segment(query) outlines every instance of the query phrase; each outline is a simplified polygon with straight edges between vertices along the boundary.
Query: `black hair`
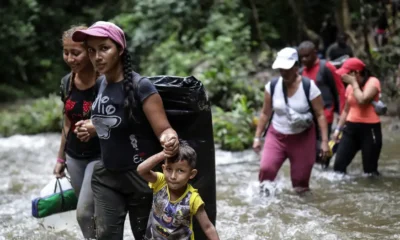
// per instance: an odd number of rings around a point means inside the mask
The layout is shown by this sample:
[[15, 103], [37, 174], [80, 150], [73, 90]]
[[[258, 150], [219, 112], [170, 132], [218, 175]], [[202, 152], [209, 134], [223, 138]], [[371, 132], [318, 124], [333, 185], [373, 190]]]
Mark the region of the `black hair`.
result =
[[316, 49], [316, 45], [311, 41], [304, 41], [302, 42], [301, 42], [298, 48], [298, 52], [299, 51], [303, 49]]
[[363, 87], [371, 76], [373, 76], [371, 72], [368, 68], [365, 67], [362, 71], [359, 72], [361, 73], [359, 73], [362, 78], [361, 85], [360, 83], [361, 87]]
[[[129, 52], [126, 48], [122, 54], [123, 74], [124, 78], [123, 83], [125, 94], [124, 104], [124, 108], [125, 112], [129, 119], [133, 119], [133, 120], [137, 121], [134, 116], [133, 111], [134, 108], [136, 108], [136, 100], [134, 96], [134, 91], [138, 88], [137, 83], [133, 83], [133, 73], [132, 62], [131, 57]], [[119, 46], [118, 43], [117, 46]]]
[[180, 146], [179, 147], [179, 151], [174, 157], [166, 159], [166, 163], [174, 163], [182, 160], [187, 161], [191, 168], [194, 169], [196, 166], [197, 156], [196, 152], [186, 141], [182, 140], [179, 141]]

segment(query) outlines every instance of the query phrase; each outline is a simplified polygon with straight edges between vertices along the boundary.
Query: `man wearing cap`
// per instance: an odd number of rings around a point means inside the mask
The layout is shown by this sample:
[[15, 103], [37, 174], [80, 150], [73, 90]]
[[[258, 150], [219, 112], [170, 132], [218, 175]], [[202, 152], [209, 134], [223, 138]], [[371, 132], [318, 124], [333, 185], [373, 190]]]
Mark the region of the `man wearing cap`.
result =
[[[260, 166], [259, 180], [261, 183], [265, 181], [273, 181], [286, 158], [289, 158], [291, 166], [291, 178], [293, 186], [298, 193], [302, 193], [309, 190], [309, 181], [312, 169], [315, 162], [316, 131], [315, 124], [318, 124], [321, 131], [322, 140], [321, 145], [321, 156], [326, 157], [328, 153], [328, 142], [327, 125], [323, 109], [323, 102], [320, 91], [313, 81], [305, 77], [301, 77], [298, 73], [298, 54], [296, 49], [292, 48], [283, 48], [278, 54], [272, 68], [279, 69], [281, 76], [277, 79], [270, 81], [265, 87], [265, 94], [263, 106], [256, 131], [253, 144], [253, 148], [257, 153], [261, 151], [261, 136], [268, 121], [270, 122], [267, 132], [261, 159]], [[312, 110], [315, 114], [317, 123], [313, 122]]]
[[[336, 68], [327, 61], [318, 58], [315, 46], [311, 41], [303, 41], [298, 48], [299, 56], [301, 61], [304, 66], [301, 70], [300, 73], [304, 76], [314, 80], [321, 92], [324, 103], [324, 112], [328, 125], [328, 136], [330, 136], [333, 122], [334, 122], [334, 113], [340, 114], [345, 102], [345, 89], [340, 76], [335, 73]], [[319, 158], [317, 156], [317, 162], [321, 163], [325, 168], [329, 166], [329, 161], [324, 162]], [[320, 137], [318, 137], [319, 141]]]

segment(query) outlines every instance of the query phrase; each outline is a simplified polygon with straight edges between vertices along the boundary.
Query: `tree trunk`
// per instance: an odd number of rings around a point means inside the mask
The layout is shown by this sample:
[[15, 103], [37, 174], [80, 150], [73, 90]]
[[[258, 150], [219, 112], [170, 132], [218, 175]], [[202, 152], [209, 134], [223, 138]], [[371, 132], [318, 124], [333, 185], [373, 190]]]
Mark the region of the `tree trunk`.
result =
[[335, 11], [335, 15], [336, 21], [338, 28], [339, 32], [347, 33], [350, 32], [351, 24], [350, 14], [349, 10], [348, 1], [346, 0], [338, 0], [336, 6]]
[[[369, 35], [368, 19], [369, 15], [366, 11], [364, 0], [360, 0], [360, 12], [361, 16], [363, 33], [364, 41], [364, 50], [367, 55], [367, 57], [369, 62], [370, 68], [373, 68], [373, 60], [372, 55], [370, 51], [370, 47], [368, 33]], [[373, 72], [374, 72], [375, 69], [369, 69]]]
[[316, 42], [320, 40], [320, 36], [315, 32], [313, 30], [309, 29], [305, 22], [303, 15], [302, 9], [298, 6], [301, 5], [302, 5], [303, 0], [288, 0], [288, 3], [292, 10], [298, 22], [299, 29], [298, 30], [307, 36], [311, 41]]
[[269, 49], [268, 45], [265, 43], [261, 29], [259, 19], [258, 11], [256, 6], [254, 0], [249, 0], [250, 6], [251, 4], [252, 13], [255, 25], [257, 37], [262, 48], [265, 49]]

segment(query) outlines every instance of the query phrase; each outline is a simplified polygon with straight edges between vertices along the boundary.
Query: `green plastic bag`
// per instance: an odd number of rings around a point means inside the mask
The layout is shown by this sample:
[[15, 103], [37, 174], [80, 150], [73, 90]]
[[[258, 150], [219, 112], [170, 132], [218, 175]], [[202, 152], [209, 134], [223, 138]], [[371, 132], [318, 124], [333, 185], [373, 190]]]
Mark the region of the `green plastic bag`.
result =
[[[54, 194], [47, 196], [43, 197], [39, 197], [33, 200], [32, 201], [32, 216], [36, 218], [43, 218], [51, 215], [76, 209], [77, 203], [77, 198], [73, 189], [63, 190], [59, 179], [56, 179], [54, 191]], [[58, 186], [61, 191], [57, 192], [57, 186]]]

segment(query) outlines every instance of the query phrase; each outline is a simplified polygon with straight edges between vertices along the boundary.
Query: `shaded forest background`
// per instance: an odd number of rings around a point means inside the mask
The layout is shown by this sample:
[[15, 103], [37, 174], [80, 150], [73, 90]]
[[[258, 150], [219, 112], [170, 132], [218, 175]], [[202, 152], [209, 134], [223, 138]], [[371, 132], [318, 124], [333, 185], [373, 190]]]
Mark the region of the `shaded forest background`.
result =
[[[61, 1], [39, 0], [2, 0], [0, 8], [0, 59], [0, 103], [47, 96], [52, 93], [58, 93], [61, 79], [69, 70], [63, 61], [61, 39], [62, 32], [72, 25], [83, 24], [89, 25], [98, 20], [105, 20], [114, 22], [123, 28], [127, 35], [129, 48], [133, 55], [136, 70], [143, 75], [194, 75], [204, 83], [214, 107], [214, 130], [217, 141], [228, 149], [242, 149], [247, 147], [251, 141], [253, 132], [253, 116], [262, 103], [262, 88], [271, 75], [270, 68], [276, 50], [286, 46], [297, 46], [301, 41], [309, 39], [321, 43], [320, 30], [325, 19], [330, 15], [339, 31], [347, 33], [356, 56], [364, 59], [375, 73], [387, 85], [385, 92], [388, 99], [398, 98], [398, 90], [394, 85], [400, 57], [400, 41], [394, 23], [391, 32], [390, 43], [378, 51], [373, 51], [370, 36], [378, 15], [377, 10], [382, 8], [382, 1], [372, 0], [187, 0], [65, 0]], [[0, 131], [5, 136], [14, 133], [22, 127], [8, 126], [0, 127]], [[34, 116], [27, 120], [21, 115], [22, 125], [31, 128], [30, 123], [37, 120]], [[39, 104], [19, 111], [31, 112], [42, 108]], [[37, 129], [26, 133], [36, 133]], [[54, 116], [60, 113], [54, 110]], [[5, 116], [0, 120], [7, 120]]]

